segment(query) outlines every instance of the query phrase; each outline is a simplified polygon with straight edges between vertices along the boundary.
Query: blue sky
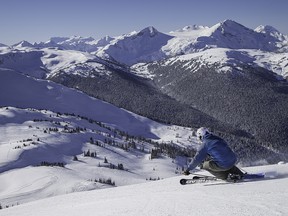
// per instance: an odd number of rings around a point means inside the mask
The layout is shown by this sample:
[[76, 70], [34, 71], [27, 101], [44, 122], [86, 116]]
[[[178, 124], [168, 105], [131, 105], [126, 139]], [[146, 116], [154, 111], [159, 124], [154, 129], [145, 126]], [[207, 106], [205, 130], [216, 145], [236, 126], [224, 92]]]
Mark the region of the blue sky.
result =
[[271, 25], [283, 33], [288, 35], [288, 0], [282, 0], [188, 0], [86, 0], [2, 0], [1, 5], [0, 18], [1, 22], [0, 33], [0, 43], [11, 45], [21, 41], [26, 40], [32, 43], [49, 40], [50, 37], [57, 36], [72, 36], [74, 35], [86, 37], [90, 36], [99, 39], [105, 35], [116, 36], [134, 31], [139, 31], [148, 26], [153, 26], [158, 30], [165, 33], [170, 31], [179, 29], [187, 25], [194, 25], [192, 24], [211, 26], [227, 19], [233, 20], [249, 28], [253, 29], [260, 25]]

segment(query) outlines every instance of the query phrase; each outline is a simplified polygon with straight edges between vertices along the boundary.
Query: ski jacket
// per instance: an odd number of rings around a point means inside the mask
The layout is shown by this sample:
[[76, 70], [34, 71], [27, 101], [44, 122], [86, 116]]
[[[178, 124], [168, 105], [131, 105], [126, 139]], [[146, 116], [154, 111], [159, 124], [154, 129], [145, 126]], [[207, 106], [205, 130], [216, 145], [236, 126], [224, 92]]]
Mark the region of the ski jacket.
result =
[[192, 161], [191, 162], [188, 166], [188, 170], [192, 170], [196, 168], [199, 164], [203, 162], [207, 156], [210, 156], [211, 160], [216, 163], [219, 167], [225, 169], [229, 169], [235, 165], [237, 158], [235, 154], [224, 140], [212, 134], [205, 134], [203, 137], [203, 142]]

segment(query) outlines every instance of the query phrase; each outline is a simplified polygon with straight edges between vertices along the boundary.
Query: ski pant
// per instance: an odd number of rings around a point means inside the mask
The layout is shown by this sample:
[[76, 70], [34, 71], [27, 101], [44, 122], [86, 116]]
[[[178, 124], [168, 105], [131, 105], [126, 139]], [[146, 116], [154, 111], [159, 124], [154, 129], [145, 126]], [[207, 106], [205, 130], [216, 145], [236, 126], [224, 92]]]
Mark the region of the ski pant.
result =
[[202, 168], [206, 170], [216, 177], [216, 178], [223, 179], [223, 180], [227, 179], [229, 173], [230, 174], [234, 174], [243, 175], [243, 172], [237, 167], [235, 165], [230, 168], [227, 169], [219, 167], [214, 161], [210, 160], [204, 162]]

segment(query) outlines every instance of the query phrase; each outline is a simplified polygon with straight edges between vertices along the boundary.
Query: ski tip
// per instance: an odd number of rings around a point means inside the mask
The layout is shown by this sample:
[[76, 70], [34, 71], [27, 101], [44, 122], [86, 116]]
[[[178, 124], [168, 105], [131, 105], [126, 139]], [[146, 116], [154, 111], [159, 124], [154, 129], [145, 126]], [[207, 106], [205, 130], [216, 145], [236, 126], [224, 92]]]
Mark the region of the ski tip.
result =
[[180, 182], [181, 185], [185, 185], [186, 183], [186, 179], [181, 179]]
[[244, 179], [253, 179], [264, 178], [265, 176], [265, 174], [264, 173], [250, 174], [248, 173], [244, 175]]

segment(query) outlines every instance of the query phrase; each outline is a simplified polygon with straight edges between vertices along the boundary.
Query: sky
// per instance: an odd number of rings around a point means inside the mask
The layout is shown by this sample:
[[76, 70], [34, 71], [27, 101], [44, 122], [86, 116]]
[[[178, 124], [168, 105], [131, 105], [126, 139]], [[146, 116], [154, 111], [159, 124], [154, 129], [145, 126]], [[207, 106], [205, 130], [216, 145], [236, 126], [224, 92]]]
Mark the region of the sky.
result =
[[1, 22], [0, 33], [0, 43], [8, 45], [12, 45], [26, 39], [31, 43], [48, 41], [51, 37], [58, 36], [74, 36], [91, 37], [99, 39], [107, 35], [112, 36], [117, 36], [135, 31], [139, 31], [149, 26], [153, 26], [159, 31], [165, 33], [179, 29], [189, 25], [197, 25], [212, 26], [227, 19], [233, 20], [249, 28], [254, 29], [260, 25], [270, 25], [274, 27], [284, 34], [288, 35], [288, 15], [287, 11], [288, 5], [288, 0], [242, 0], [240, 1], [222, 0], [156, 0], [50, 0], [2, 0], [0, 18]]

